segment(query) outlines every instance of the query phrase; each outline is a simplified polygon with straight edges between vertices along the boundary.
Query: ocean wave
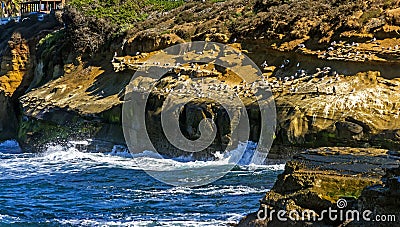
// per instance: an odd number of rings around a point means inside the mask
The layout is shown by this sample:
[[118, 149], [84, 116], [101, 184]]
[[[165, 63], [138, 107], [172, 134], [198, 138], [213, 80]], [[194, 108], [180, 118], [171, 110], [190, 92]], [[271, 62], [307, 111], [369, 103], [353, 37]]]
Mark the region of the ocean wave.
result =
[[[0, 209], [0, 224], [31, 225], [40, 225], [44, 223], [50, 223], [55, 226], [59, 225], [98, 226], [226, 226], [237, 222], [254, 204], [273, 184], [274, 170], [283, 169], [283, 165], [261, 165], [253, 164], [237, 166], [221, 180], [199, 187], [174, 187], [162, 184], [143, 173], [141, 164], [146, 165], [146, 170], [159, 170], [173, 176], [177, 173], [182, 173], [184, 180], [190, 180], [190, 172], [202, 173], [206, 170], [213, 170], [235, 164], [231, 162], [231, 155], [239, 155], [234, 151], [224, 154], [220, 153], [217, 159], [213, 161], [199, 161], [193, 160], [188, 157], [180, 157], [176, 159], [163, 159], [158, 153], [147, 151], [137, 154], [131, 154], [121, 146], [113, 149], [108, 153], [89, 153], [79, 151], [73, 144], [80, 144], [85, 142], [76, 141], [70, 145], [51, 144], [40, 154], [13, 154], [9, 157], [0, 158], [0, 179], [8, 185], [1, 199], [5, 199], [8, 208]], [[34, 208], [25, 204], [41, 204]], [[7, 215], [21, 215], [19, 219]], [[205, 174], [199, 177], [209, 177]], [[28, 213], [35, 209], [35, 213]], [[51, 214], [47, 217], [44, 213]]]
[[[0, 159], [0, 167], [4, 174], [0, 178], [12, 176], [18, 178], [41, 174], [78, 172], [90, 168], [116, 168], [136, 170], [154, 171], [157, 172], [195, 170], [202, 171], [206, 168], [214, 168], [217, 170], [231, 169], [237, 163], [235, 163], [240, 155], [245, 159], [240, 161], [237, 167], [240, 171], [268, 170], [283, 170], [284, 164], [276, 165], [257, 165], [250, 162], [255, 149], [246, 149], [243, 156], [243, 147], [237, 149], [226, 153], [217, 153], [216, 160], [210, 161], [204, 161], [194, 160], [189, 157], [180, 157], [172, 159], [167, 159], [155, 152], [149, 151], [145, 151], [141, 153], [132, 154], [122, 147], [116, 147], [108, 153], [93, 153], [81, 152], [73, 145], [85, 143], [78, 141], [73, 141], [68, 146], [64, 146], [55, 144], [48, 145], [43, 153], [35, 154], [16, 154], [14, 158]], [[17, 141], [7, 141], [1, 144], [8, 147], [18, 146]], [[247, 143], [247, 148], [255, 146], [254, 142], [250, 147]], [[246, 146], [246, 144], [241, 144], [240, 146]]]
[[214, 186], [207, 186], [199, 188], [179, 187], [174, 187], [169, 189], [161, 190], [148, 190], [144, 191], [139, 189], [135, 190], [129, 190], [137, 194], [141, 194], [142, 196], [146, 195], [151, 196], [160, 196], [183, 195], [200, 195], [198, 196], [213, 195], [243, 195], [259, 193], [267, 193], [270, 189], [265, 188], [251, 187], [243, 185], [235, 185], [237, 186], [230, 185], [218, 186], [212, 185]]

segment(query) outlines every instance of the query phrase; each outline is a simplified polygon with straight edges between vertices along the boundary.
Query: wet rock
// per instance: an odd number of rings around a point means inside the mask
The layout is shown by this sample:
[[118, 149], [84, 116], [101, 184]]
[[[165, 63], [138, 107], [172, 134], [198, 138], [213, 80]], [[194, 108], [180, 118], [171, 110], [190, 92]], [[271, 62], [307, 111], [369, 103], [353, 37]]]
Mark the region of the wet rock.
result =
[[0, 112], [0, 141], [2, 141], [15, 138], [17, 134], [18, 123], [14, 109], [14, 107], [10, 96], [5, 95], [4, 91], [0, 91], [0, 107], [1, 105]]
[[[400, 216], [399, 206], [400, 202], [400, 168], [392, 168], [387, 170], [387, 174], [382, 178], [383, 184], [376, 185], [365, 188], [362, 193], [358, 200], [358, 204], [359, 210], [369, 210], [374, 213], [372, 214], [385, 215], [385, 222], [379, 222], [383, 226], [392, 226], [399, 220]], [[374, 223], [369, 222], [365, 220], [353, 221], [349, 226], [374, 226]]]

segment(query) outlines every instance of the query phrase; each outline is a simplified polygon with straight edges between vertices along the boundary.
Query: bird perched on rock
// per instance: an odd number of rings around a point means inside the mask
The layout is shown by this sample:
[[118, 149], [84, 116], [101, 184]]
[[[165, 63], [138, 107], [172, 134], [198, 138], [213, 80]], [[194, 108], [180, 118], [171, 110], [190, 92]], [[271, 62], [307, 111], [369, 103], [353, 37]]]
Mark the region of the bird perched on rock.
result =
[[290, 60], [289, 59], [285, 59], [284, 62], [285, 66], [289, 64], [290, 62]]
[[267, 61], [264, 61], [261, 65], [261, 67], [266, 68], [264, 67], [268, 67]]
[[305, 44], [301, 43], [303, 44], [299, 44], [298, 47], [300, 49], [302, 49], [306, 47]]
[[111, 63], [114, 63], [117, 56], [117, 52], [115, 52], [113, 57]]
[[327, 66], [328, 67], [324, 67], [323, 70], [324, 71], [330, 71], [331, 69], [331, 67]]

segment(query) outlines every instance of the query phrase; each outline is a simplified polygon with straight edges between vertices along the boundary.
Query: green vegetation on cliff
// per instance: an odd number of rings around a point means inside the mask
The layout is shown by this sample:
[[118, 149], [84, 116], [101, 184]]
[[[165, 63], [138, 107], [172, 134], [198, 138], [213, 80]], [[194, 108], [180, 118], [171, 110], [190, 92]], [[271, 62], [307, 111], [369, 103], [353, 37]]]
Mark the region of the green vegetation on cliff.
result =
[[155, 11], [167, 11], [175, 8], [182, 5], [185, 2], [182, 0], [178, 0], [174, 1], [168, 0], [153, 0], [135, 1], [113, 0], [102, 1], [94, 0], [72, 0], [69, 4], [74, 7], [83, 12], [88, 16], [93, 16], [97, 18], [103, 18], [116, 24], [122, 25], [144, 20], [148, 17], [148, 12]]
[[94, 53], [109, 40], [122, 34], [127, 30], [135, 26], [135, 23], [146, 20], [152, 13], [157, 13], [171, 10], [184, 4], [184, 0], [178, 0], [174, 1], [168, 0], [155, 0], [133, 1], [111, 0], [106, 1], [90, 0], [71, 0], [64, 11], [63, 20], [67, 28], [67, 35], [77, 50], [81, 52], [85, 52]]

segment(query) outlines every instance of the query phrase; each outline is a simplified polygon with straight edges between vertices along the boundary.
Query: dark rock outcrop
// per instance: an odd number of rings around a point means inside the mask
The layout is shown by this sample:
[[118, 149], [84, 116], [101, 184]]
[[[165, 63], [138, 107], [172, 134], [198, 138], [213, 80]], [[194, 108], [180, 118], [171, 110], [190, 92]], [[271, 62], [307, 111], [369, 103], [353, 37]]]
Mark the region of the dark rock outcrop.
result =
[[[238, 226], [335, 226], [346, 223], [346, 226], [372, 226], [377, 223], [357, 221], [337, 217], [335, 221], [322, 214], [322, 210], [338, 209], [336, 202], [340, 199], [345, 199], [347, 203], [343, 210], [371, 210], [374, 215], [381, 215], [392, 214], [399, 218], [398, 196], [400, 192], [398, 185], [398, 171], [400, 160], [387, 150], [375, 149], [337, 148], [326, 148], [312, 149], [294, 156], [294, 158], [286, 164], [285, 171], [278, 178], [271, 191], [267, 193], [261, 201], [260, 209], [257, 213], [249, 215], [240, 222]], [[291, 211], [301, 215], [304, 211], [311, 215], [308, 220], [291, 220], [288, 215]], [[268, 213], [272, 210], [276, 212], [280, 210], [286, 211], [282, 217], [289, 219], [283, 222], [277, 218], [276, 213], [269, 217]], [[397, 222], [387, 222], [389, 227]], [[261, 218], [256, 217], [258, 213]], [[314, 215], [317, 219], [313, 219]]]
[[14, 107], [13, 102], [12, 102], [10, 97], [5, 94], [4, 92], [0, 92], [0, 141], [5, 140], [12, 139], [16, 137], [18, 128], [17, 120], [15, 110], [14, 112]]
[[17, 106], [15, 102], [16, 97], [18, 97], [29, 84], [29, 73], [33, 66], [30, 61], [31, 58], [29, 48], [27, 41], [23, 39], [19, 33], [14, 33], [8, 43], [8, 46], [3, 53], [0, 70], [0, 107], [1, 105], [0, 114], [0, 141], [3, 140], [15, 138], [17, 134], [18, 125], [17, 114]]
[[[371, 219], [377, 220], [376, 214], [384, 216], [379, 216], [380, 221], [381, 219], [380, 225], [385, 226], [393, 226], [392, 224], [398, 222], [400, 215], [400, 211], [399, 207], [400, 201], [400, 168], [396, 168], [391, 168], [386, 171], [386, 175], [382, 179], [382, 184], [373, 186], [367, 187], [362, 191], [361, 195], [358, 200], [358, 208], [361, 210], [369, 210], [373, 211], [373, 217], [371, 214]], [[377, 226], [372, 223], [365, 220], [354, 221], [351, 226]], [[399, 153], [396, 152], [395, 156], [399, 157]]]
[[22, 23], [10, 23], [0, 27], [0, 115], [0, 141], [8, 139], [17, 139], [19, 129], [21, 116], [19, 102], [18, 98], [25, 93], [30, 86], [36, 75], [35, 72], [40, 68], [37, 64], [36, 46], [40, 40], [50, 33], [59, 28], [59, 23], [52, 14], [41, 23], [31, 19], [26, 20]]

